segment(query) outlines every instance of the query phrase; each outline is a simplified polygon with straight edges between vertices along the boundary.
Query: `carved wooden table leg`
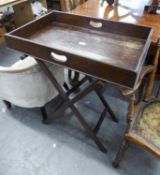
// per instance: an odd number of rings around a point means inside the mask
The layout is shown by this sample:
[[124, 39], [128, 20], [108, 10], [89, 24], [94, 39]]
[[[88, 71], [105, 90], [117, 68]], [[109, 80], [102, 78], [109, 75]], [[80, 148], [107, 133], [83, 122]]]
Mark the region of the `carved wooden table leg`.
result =
[[152, 92], [154, 84], [156, 74], [157, 70], [158, 63], [160, 56], [160, 37], [157, 42], [157, 52], [153, 60], [153, 64], [155, 67], [155, 68], [151, 74], [150, 73], [149, 79], [146, 90], [145, 99], [145, 101], [147, 101], [151, 98], [152, 94]]

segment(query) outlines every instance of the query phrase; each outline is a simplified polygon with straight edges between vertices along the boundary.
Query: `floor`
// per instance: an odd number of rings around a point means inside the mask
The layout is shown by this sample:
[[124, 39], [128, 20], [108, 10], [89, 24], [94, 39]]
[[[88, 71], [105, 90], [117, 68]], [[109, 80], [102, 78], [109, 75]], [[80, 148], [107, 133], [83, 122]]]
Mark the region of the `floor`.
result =
[[[108, 116], [106, 118], [98, 135], [109, 152], [105, 154], [98, 150], [98, 149], [94, 143], [85, 133], [83, 129], [70, 110], [66, 110], [59, 115], [59, 119], [48, 125], [41, 124], [41, 115], [39, 109], [26, 109], [13, 106], [11, 110], [7, 110], [4, 104], [0, 100], [0, 175], [78, 175], [99, 175], [97, 174], [106, 175], [159, 175], [160, 161], [156, 158], [136, 145], [132, 144], [126, 153], [119, 169], [114, 169], [111, 164], [111, 163], [122, 140], [124, 131], [126, 125], [125, 120], [128, 104], [127, 99], [124, 99], [120, 94], [118, 90], [115, 86], [107, 86], [104, 93], [105, 97], [112, 106], [113, 110], [120, 120], [118, 124], [111, 121]], [[97, 120], [100, 113], [103, 108], [101, 103], [94, 93], [91, 93], [77, 104], [77, 106], [80, 111], [85, 117], [91, 126], [93, 127]], [[4, 66], [13, 64], [10, 58], [18, 59], [21, 54], [11, 50], [6, 49], [4, 45], [0, 45], [0, 64]], [[47, 109], [50, 117], [53, 116], [53, 111], [55, 102], [54, 100], [48, 104]]]

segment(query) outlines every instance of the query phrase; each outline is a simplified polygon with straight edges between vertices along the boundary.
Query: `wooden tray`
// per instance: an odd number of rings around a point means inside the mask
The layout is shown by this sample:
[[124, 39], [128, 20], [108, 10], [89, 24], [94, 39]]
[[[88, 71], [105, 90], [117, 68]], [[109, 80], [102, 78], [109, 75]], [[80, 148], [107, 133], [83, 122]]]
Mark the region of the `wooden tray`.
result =
[[40, 59], [65, 66], [83, 73], [108, 81], [130, 88], [134, 88], [136, 82], [139, 76], [142, 66], [144, 63], [147, 52], [150, 45], [150, 38], [152, 29], [149, 27], [135, 25], [111, 21], [88, 17], [80, 16], [62, 12], [52, 11], [52, 12], [43, 17], [28, 24], [6, 35], [6, 41], [9, 47], [13, 48]]

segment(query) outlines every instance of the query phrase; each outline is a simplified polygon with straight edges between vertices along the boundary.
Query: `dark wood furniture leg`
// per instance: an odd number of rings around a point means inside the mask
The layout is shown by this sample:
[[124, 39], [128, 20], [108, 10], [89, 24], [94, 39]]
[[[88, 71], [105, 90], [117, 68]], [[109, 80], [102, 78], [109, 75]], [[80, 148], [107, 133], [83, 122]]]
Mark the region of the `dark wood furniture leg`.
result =
[[[69, 84], [70, 82], [71, 86], [75, 87], [73, 86], [77, 86], [78, 82], [79, 84], [80, 73], [75, 71], [69, 70], [68, 69], [68, 74]], [[72, 74], [73, 74], [74, 75], [72, 75]], [[72, 77], [73, 76], [73, 79]]]
[[147, 5], [145, 6], [145, 10], [149, 11], [147, 12], [153, 14], [157, 14], [157, 11], [160, 7], [160, 0], [152, 0], [152, 1], [151, 5]]
[[88, 134], [94, 141], [98, 147], [102, 152], [106, 152], [107, 151], [106, 149], [95, 134], [89, 126], [83, 117], [80, 113], [76, 108], [74, 104], [69, 102], [71, 101], [70, 100], [66, 94], [63, 89], [59, 84], [55, 78], [52, 74], [48, 69], [44, 62], [37, 59], [37, 62], [46, 75], [50, 80], [53, 85], [57, 90], [59, 93], [59, 94], [67, 105], [67, 107], [68, 107], [72, 110], [75, 115], [74, 115], [80, 122]]
[[[42, 123], [45, 123], [47, 121], [48, 117], [47, 112], [45, 108], [46, 107], [41, 107], [40, 110], [42, 114]], [[5, 100], [3, 100], [4, 104], [6, 105], [7, 109], [11, 109], [11, 103]]]
[[[47, 121], [48, 117], [47, 112], [45, 108], [46, 107], [41, 107], [40, 110], [42, 114], [42, 123], [45, 123]], [[5, 100], [3, 100], [4, 104], [6, 105], [7, 109], [11, 109], [11, 103]]]
[[3, 100], [4, 104], [6, 105], [7, 109], [11, 109], [11, 103], [5, 100]]
[[101, 115], [94, 129], [94, 133], [97, 134], [106, 116], [107, 111], [106, 107], [101, 114]]
[[125, 151], [126, 151], [129, 145], [129, 144], [128, 140], [124, 140], [121, 145], [115, 159], [112, 164], [114, 168], [118, 168], [121, 160], [123, 159]]
[[[108, 111], [110, 115], [112, 120], [115, 122], [118, 122], [118, 120], [111, 108], [110, 106], [105, 99], [102, 94], [98, 87], [94, 89], [94, 90], [104, 106], [107, 110], [107, 113]], [[71, 91], [71, 93], [75, 91], [78, 87], [86, 81], [89, 80], [87, 81], [91, 82], [95, 81], [91, 78], [87, 76], [86, 76], [81, 80], [76, 82], [76, 83], [71, 90], [67, 91], [70, 92], [66, 94], [69, 94]], [[100, 117], [101, 125], [105, 117], [103, 117], [103, 115]], [[99, 123], [100, 125], [99, 121], [97, 124]], [[78, 71], [77, 73], [79, 74]], [[98, 130], [97, 131], [98, 133]]]
[[[124, 137], [124, 140], [121, 145], [115, 159], [112, 164], [115, 168], [118, 168], [121, 160], [122, 160], [123, 157], [125, 152], [126, 151], [128, 147], [129, 141], [127, 141]], [[132, 119], [133, 114], [134, 116], [134, 109], [135, 99], [135, 95], [133, 94], [129, 97], [130, 99], [128, 110], [127, 121], [127, 127], [125, 131], [126, 134], [129, 130], [131, 125]]]
[[155, 67], [152, 73], [150, 74], [149, 79], [146, 90], [145, 99], [145, 101], [151, 100], [150, 99], [152, 95], [152, 92], [154, 84], [156, 74], [157, 70], [158, 63], [160, 56], [160, 37], [157, 42], [157, 51], [155, 56], [153, 60], [153, 64]]
[[[99, 98], [104, 106], [107, 110], [110, 115], [110, 116], [113, 121], [118, 123], [118, 120], [111, 108], [109, 104], [107, 102], [102, 94], [101, 90], [97, 87], [95, 90], [96, 93]], [[104, 119], [103, 114], [100, 118], [100, 120], [102, 123]], [[90, 82], [94, 81], [89, 77], [90, 78], [88, 78]], [[99, 123], [98, 121], [97, 125]], [[103, 85], [103, 82], [102, 83]]]
[[110, 116], [113, 121], [118, 123], [118, 120], [111, 108], [101, 93], [98, 89], [94, 90], [96, 91], [96, 93], [105, 107], [108, 111], [110, 115]]
[[46, 107], [41, 107], [40, 109], [42, 116], [42, 123], [46, 124], [48, 117], [47, 112], [45, 108]]

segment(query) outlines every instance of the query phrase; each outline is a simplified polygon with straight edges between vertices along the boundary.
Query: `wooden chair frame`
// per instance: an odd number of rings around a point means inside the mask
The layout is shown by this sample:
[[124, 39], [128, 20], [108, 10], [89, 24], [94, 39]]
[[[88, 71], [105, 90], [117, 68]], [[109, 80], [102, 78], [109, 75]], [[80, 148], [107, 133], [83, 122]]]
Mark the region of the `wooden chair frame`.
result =
[[[123, 95], [128, 97], [129, 99], [129, 104], [127, 118], [127, 127], [126, 127], [124, 139], [121, 145], [114, 161], [113, 160], [113, 165], [115, 168], [119, 167], [120, 162], [122, 159], [127, 148], [128, 148], [130, 140], [131, 141], [141, 145], [142, 146], [146, 148], [148, 147], [143, 142], [137, 141], [139, 140], [137, 137], [137, 140], [134, 140], [129, 137], [129, 134], [131, 131], [135, 121], [139, 115], [138, 115], [142, 107], [142, 101], [143, 97], [142, 93], [145, 85], [144, 80], [145, 76], [149, 74], [154, 70], [154, 66], [145, 66], [142, 71], [142, 73], [139, 82], [134, 90], [123, 90], [122, 93]], [[139, 92], [140, 97], [138, 97], [138, 101], [136, 103], [136, 93], [139, 88], [140, 90], [140, 94]], [[150, 149], [149, 149], [150, 151], [152, 150]]]
[[157, 14], [157, 10], [160, 9], [160, 0], [152, 0], [152, 1], [151, 5], [147, 5], [145, 6], [145, 10], [149, 11], [147, 12], [153, 14]]
[[[129, 99], [129, 104], [127, 118], [127, 127], [126, 127], [124, 139], [120, 147], [115, 159], [112, 164], [115, 168], [119, 167], [120, 162], [122, 159], [126, 150], [128, 147], [130, 141], [132, 141], [144, 147], [153, 153], [157, 156], [159, 156], [159, 152], [153, 149], [149, 146], [143, 142], [139, 141], [138, 137], [137, 139], [135, 139], [131, 138], [128, 133], [130, 132], [138, 114], [142, 106], [142, 102], [143, 98], [142, 94], [145, 84], [145, 79], [144, 79], [146, 75], [149, 75], [149, 80], [147, 85], [146, 90], [147, 93], [145, 94], [147, 97], [150, 96], [150, 91], [153, 87], [154, 79], [155, 81], [155, 76], [157, 68], [158, 63], [158, 59], [160, 55], [160, 40], [158, 40], [157, 45], [157, 52], [155, 56], [153, 61], [153, 65], [145, 66], [144, 66], [142, 70], [141, 75], [138, 82], [136, 87], [132, 90], [127, 90], [129, 89], [122, 90], [122, 93], [123, 95], [128, 97]], [[136, 104], [136, 93], [139, 89], [140, 94], [139, 92], [138, 102]], [[160, 94], [160, 92], [158, 92], [158, 97]], [[151, 97], [150, 100], [152, 99]]]
[[153, 88], [156, 75], [157, 71], [158, 63], [160, 60], [160, 36], [157, 41], [157, 45], [156, 43], [155, 48], [156, 50], [155, 51], [156, 53], [153, 59], [152, 64], [153, 66], [154, 64], [154, 68], [152, 72], [150, 73], [146, 89], [145, 98], [144, 96], [145, 101], [151, 100], [152, 96], [152, 92]]

